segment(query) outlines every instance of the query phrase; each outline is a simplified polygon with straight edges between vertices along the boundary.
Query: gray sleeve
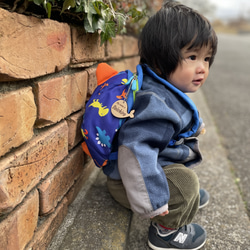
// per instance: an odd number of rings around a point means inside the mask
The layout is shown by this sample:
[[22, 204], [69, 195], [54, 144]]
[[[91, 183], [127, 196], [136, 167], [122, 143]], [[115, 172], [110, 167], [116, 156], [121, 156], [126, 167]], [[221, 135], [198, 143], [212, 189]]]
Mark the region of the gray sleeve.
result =
[[135, 156], [132, 151], [128, 148], [124, 146], [120, 146], [118, 152], [118, 165], [119, 171], [123, 181], [131, 207], [134, 212], [139, 214], [143, 217], [150, 218], [160, 214], [168, 210], [168, 204], [165, 205], [154, 211], [153, 207], [150, 200], [140, 166]]

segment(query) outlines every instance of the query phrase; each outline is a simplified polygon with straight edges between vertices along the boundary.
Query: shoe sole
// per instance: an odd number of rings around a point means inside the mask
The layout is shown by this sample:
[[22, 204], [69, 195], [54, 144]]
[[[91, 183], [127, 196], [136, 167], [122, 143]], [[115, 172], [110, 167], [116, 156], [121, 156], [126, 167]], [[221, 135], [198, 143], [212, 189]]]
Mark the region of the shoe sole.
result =
[[[169, 250], [174, 250], [179, 249], [181, 248], [166, 248], [158, 247], [154, 246], [148, 239], [148, 244], [151, 249], [156, 250], [164, 250], [168, 249]], [[183, 249], [180, 250], [197, 250], [201, 248], [205, 245], [206, 241], [206, 239], [201, 245], [195, 248]]]
[[199, 209], [206, 207], [209, 203], [209, 199], [207, 202], [200, 206], [199, 205]]

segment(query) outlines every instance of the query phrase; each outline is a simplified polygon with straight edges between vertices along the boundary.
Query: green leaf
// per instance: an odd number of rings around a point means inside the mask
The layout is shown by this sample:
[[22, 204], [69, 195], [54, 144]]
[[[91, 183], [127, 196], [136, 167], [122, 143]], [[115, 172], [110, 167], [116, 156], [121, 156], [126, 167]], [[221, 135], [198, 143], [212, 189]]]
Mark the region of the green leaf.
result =
[[101, 30], [101, 31], [105, 30], [105, 22], [103, 18], [98, 18], [97, 25], [97, 29]]
[[61, 13], [61, 14], [66, 10], [72, 8], [73, 8], [77, 5], [76, 4], [75, 0], [65, 0], [63, 3], [63, 7]]
[[115, 27], [115, 23], [113, 22], [106, 22], [105, 25], [105, 33], [111, 37], [115, 37], [116, 36]]
[[92, 25], [92, 23], [90, 24], [88, 19], [87, 16], [85, 16], [84, 21], [84, 28], [87, 33], [94, 33], [95, 31]]
[[101, 33], [101, 45], [106, 41], [110, 39], [111, 37], [115, 37], [116, 36], [115, 27], [115, 23], [111, 21], [107, 22], [105, 22], [105, 31], [104, 29]]
[[40, 5], [45, 1], [43, 0], [30, 0], [33, 1], [36, 5]]
[[132, 17], [133, 21], [133, 22], [137, 22], [138, 21], [144, 17], [145, 17], [146, 13], [144, 11], [140, 11], [135, 8], [137, 7], [133, 7], [132, 10], [131, 8], [127, 14]]
[[92, 27], [93, 27], [93, 15], [97, 14], [97, 13], [93, 5], [92, 0], [84, 0], [84, 6], [85, 12], [87, 15], [88, 25]]
[[89, 0], [89, 13], [93, 14], [91, 15], [97, 14], [96, 10], [93, 4], [93, 0]]
[[92, 18], [92, 26], [94, 31], [101, 30], [106, 26], [102, 25], [104, 24], [104, 20], [101, 18], [100, 17], [100, 16], [96, 14], [97, 15], [93, 15]]
[[84, 10], [84, 6], [82, 5], [78, 5], [77, 7], [76, 5], [75, 12], [77, 13], [81, 13], [82, 12], [83, 14]]
[[46, 5], [47, 5], [47, 9], [48, 17], [50, 20], [51, 16], [52, 5], [48, 2]]
[[101, 10], [107, 8], [107, 6], [101, 1], [93, 1], [92, 3], [95, 10], [98, 15], [102, 16]]
[[123, 29], [126, 23], [126, 16], [120, 13], [116, 13], [116, 19], [115, 17], [116, 22], [117, 32], [120, 33]]
[[92, 25], [91, 26], [87, 18], [88, 17], [85, 17], [84, 22], [84, 27], [86, 31], [86, 32], [93, 33], [99, 30], [104, 31], [105, 31], [106, 25], [105, 27], [105, 22], [102, 18], [101, 19], [99, 15], [93, 15], [92, 21]]

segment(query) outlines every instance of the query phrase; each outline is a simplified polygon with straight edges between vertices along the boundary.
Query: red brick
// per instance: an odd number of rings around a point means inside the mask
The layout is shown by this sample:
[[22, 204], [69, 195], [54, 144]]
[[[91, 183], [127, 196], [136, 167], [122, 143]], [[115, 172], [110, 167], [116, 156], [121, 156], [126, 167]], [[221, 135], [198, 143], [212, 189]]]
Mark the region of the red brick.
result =
[[92, 160], [91, 159], [84, 167], [84, 169], [80, 176], [74, 185], [67, 194], [66, 196], [68, 201], [68, 205], [69, 205], [73, 202], [77, 195], [88, 179], [90, 175], [96, 167], [96, 166]]
[[71, 152], [67, 158], [62, 162], [59, 165], [38, 187], [40, 196], [40, 215], [46, 214], [52, 212], [60, 201], [73, 185], [75, 181], [80, 175], [83, 170], [84, 160], [84, 155], [80, 145]]
[[38, 194], [37, 190], [35, 190], [30, 194], [29, 194], [22, 204], [5, 218], [4, 220], [0, 222], [0, 249], [9, 250], [21, 250], [25, 248], [25, 247], [32, 238], [37, 225], [39, 205]]
[[72, 113], [79, 110], [84, 107], [87, 95], [88, 76], [88, 75], [87, 71], [82, 71], [82, 72], [71, 75], [71, 106], [70, 113]]
[[106, 45], [106, 50], [107, 58], [110, 59], [117, 59], [122, 57], [123, 53], [123, 37], [119, 36], [115, 36], [117, 37], [113, 38], [111, 43], [108, 41]]
[[118, 71], [122, 71], [128, 69], [132, 71], [132, 72], [136, 72], [136, 67], [139, 62], [139, 57], [137, 56], [135, 57], [128, 58], [118, 61], [114, 61], [110, 63], [110, 67], [111, 66]]
[[138, 41], [135, 37], [129, 36], [123, 36], [123, 56], [127, 57], [130, 56], [134, 56], [138, 55], [139, 50], [138, 49]]
[[69, 150], [70, 150], [76, 146], [79, 143], [83, 140], [83, 137], [81, 131], [81, 125], [84, 112], [85, 111], [81, 111], [77, 113], [70, 116], [66, 119], [69, 129], [68, 141], [69, 145]]
[[41, 127], [47, 125], [53, 124], [62, 119], [69, 113], [70, 87], [70, 79], [67, 75], [62, 77], [56, 78], [41, 82], [38, 82], [34, 88], [35, 92], [35, 96], [37, 101], [38, 111], [38, 118], [36, 122], [36, 126]]
[[151, 0], [147, 3], [150, 5], [150, 10], [151, 8], [152, 14], [153, 14], [161, 8], [163, 4], [163, 0]]
[[122, 71], [126, 70], [126, 65], [124, 60], [121, 60], [117, 61], [113, 61], [109, 63], [111, 67], [112, 67], [119, 72]]
[[124, 59], [125, 68], [131, 70], [132, 72], [136, 72], [136, 67], [139, 63], [140, 58], [138, 57], [140, 56], [137, 56], [133, 57]]
[[15, 206], [21, 202], [29, 191], [39, 183], [41, 179], [45, 177], [55, 166], [59, 162], [68, 154], [68, 127], [66, 122], [63, 122], [33, 137], [31, 141], [17, 149], [7, 157], [0, 159], [0, 215], [11, 211]]
[[73, 53], [72, 60], [71, 62], [74, 64], [99, 60], [103, 59], [105, 56], [105, 47], [104, 45], [100, 46], [100, 35], [96, 34], [89, 34], [91, 33], [86, 34], [85, 30], [82, 28], [83, 29], [73, 27], [72, 30], [72, 49]]
[[96, 70], [96, 67], [91, 67], [93, 68], [89, 68], [87, 69], [88, 75], [88, 85], [87, 96], [91, 96], [92, 95], [94, 91], [97, 86]]
[[58, 206], [54, 212], [45, 218], [44, 218], [42, 222], [37, 229], [32, 240], [25, 249], [29, 250], [46, 250], [51, 241], [53, 237], [56, 233], [57, 231], [67, 214], [68, 208], [67, 203], [67, 199], [65, 198]]
[[98, 62], [96, 61], [92, 61], [90, 62], [84, 62], [75, 64], [71, 63], [70, 66], [70, 68], [87, 68], [92, 66], [96, 64]]
[[54, 21], [47, 19], [42, 20], [31, 16], [26, 16], [0, 9], [0, 78], [0, 82], [19, 79], [28, 79], [44, 75], [58, 71], [66, 67], [70, 63], [71, 51], [71, 41], [70, 26], [67, 24]]
[[0, 156], [4, 155], [7, 151], [8, 152], [11, 148], [20, 146], [23, 143], [29, 140], [33, 135], [33, 126], [36, 119], [36, 107], [31, 87], [26, 87], [28, 88], [24, 88], [3, 94], [0, 94]]
[[79, 110], [83, 107], [86, 100], [87, 92], [88, 74], [86, 71], [82, 71], [82, 72], [70, 75], [60, 77], [37, 83], [34, 89], [35, 95], [37, 101], [38, 109], [38, 118], [36, 122], [36, 127], [42, 127], [50, 125], [55, 123], [63, 119], [75, 111]]

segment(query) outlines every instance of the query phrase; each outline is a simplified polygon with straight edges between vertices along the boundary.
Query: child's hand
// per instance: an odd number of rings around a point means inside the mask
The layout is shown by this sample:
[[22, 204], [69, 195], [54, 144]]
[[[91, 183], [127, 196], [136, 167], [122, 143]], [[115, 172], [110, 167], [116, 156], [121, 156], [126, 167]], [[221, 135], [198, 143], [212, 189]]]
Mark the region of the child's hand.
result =
[[[160, 214], [158, 215], [160, 216], [164, 216], [168, 214], [170, 212], [168, 210]], [[151, 217], [152, 220], [154, 217]]]
[[159, 215], [160, 216], [164, 216], [170, 213], [169, 212], [168, 210], [164, 212]]

